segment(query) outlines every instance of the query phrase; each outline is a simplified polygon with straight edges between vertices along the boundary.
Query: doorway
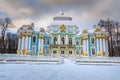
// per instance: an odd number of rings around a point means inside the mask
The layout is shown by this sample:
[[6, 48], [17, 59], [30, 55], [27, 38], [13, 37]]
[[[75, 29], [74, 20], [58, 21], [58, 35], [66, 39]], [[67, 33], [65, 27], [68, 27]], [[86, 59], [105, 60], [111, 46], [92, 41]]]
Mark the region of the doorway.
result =
[[36, 55], [36, 47], [32, 47], [32, 55]]

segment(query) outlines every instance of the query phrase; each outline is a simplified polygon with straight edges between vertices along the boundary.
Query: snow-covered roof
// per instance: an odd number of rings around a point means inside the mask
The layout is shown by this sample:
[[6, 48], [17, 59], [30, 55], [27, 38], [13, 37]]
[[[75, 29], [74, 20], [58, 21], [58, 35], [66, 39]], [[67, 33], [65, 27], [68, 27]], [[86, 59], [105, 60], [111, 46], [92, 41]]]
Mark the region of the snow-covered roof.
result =
[[54, 21], [50, 24], [53, 25], [63, 25], [61, 24], [68, 25], [74, 25], [76, 24], [72, 21]]
[[65, 25], [75, 25], [75, 22], [73, 22], [72, 17], [69, 16], [62, 12], [61, 14], [60, 12], [60, 15], [54, 17], [52, 22], [51, 25], [60, 25], [64, 24]]

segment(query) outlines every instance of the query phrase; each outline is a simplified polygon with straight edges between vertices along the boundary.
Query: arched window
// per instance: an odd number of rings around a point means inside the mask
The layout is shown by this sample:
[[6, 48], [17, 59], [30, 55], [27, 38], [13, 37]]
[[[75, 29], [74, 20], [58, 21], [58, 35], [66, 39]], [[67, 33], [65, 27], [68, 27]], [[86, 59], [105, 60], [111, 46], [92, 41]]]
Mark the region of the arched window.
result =
[[69, 54], [72, 54], [72, 51], [69, 51]]
[[81, 55], [83, 55], [83, 49], [81, 49]]
[[49, 45], [49, 38], [47, 41], [47, 45]]
[[78, 39], [76, 42], [76, 45], [79, 45]]
[[69, 38], [69, 44], [72, 44], [72, 38]]
[[76, 54], [79, 54], [79, 51], [77, 49]]
[[91, 38], [91, 42], [93, 45], [95, 41], [94, 38]]
[[54, 44], [58, 43], [57, 42], [57, 38], [55, 36], [54, 38]]
[[83, 45], [83, 40], [81, 38], [81, 45]]
[[62, 37], [61, 40], [62, 44], [64, 44], [64, 37]]
[[44, 40], [44, 45], [45, 43], [45, 38]]
[[33, 41], [35, 44], [36, 41], [36, 37], [34, 35], [33, 37]]

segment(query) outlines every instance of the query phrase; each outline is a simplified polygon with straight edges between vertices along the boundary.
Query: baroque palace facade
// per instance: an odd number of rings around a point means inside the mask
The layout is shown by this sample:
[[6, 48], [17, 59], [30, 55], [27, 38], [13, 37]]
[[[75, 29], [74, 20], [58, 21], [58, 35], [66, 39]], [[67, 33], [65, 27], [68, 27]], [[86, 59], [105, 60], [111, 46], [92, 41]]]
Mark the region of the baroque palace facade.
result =
[[18, 43], [18, 48], [17, 53], [23, 55], [29, 55], [46, 56], [62, 56], [67, 57], [71, 56], [82, 57], [99, 57], [108, 56], [108, 40], [107, 36], [108, 36], [106, 32], [99, 27], [97, 27], [92, 31], [94, 32], [88, 32], [88, 30], [86, 29], [81, 32], [81, 34], [79, 34], [79, 29], [73, 22], [71, 17], [67, 16], [66, 17], [64, 13], [61, 13], [60, 15], [53, 18], [53, 21], [50, 26], [48, 26], [46, 31], [42, 28], [39, 29], [41, 30], [35, 30], [33, 25], [24, 25], [18, 29], [19, 40]]

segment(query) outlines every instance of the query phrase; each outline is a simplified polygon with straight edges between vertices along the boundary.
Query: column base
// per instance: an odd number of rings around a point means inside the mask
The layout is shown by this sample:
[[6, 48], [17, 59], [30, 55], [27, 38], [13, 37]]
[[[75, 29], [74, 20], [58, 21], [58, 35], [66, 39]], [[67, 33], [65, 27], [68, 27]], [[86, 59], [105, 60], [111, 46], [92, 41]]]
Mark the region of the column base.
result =
[[98, 57], [102, 57], [103, 55], [103, 53], [98, 53], [97, 55]]
[[88, 57], [88, 53], [83, 53], [84, 58], [85, 57]]
[[21, 51], [17, 50], [17, 54], [20, 54], [20, 52]]
[[39, 51], [38, 55], [39, 53], [39, 56], [43, 56], [43, 51]]
[[106, 56], [106, 54], [107, 53], [103, 52], [103, 56]]
[[30, 55], [30, 51], [26, 51], [26, 55]]
[[24, 55], [25, 51], [26, 50], [21, 50], [20, 54], [23, 55]]

